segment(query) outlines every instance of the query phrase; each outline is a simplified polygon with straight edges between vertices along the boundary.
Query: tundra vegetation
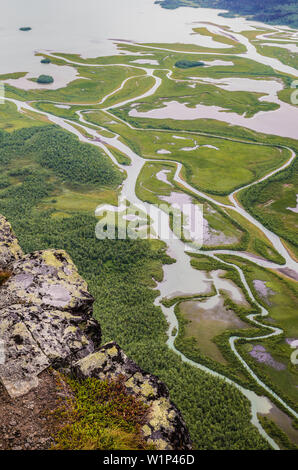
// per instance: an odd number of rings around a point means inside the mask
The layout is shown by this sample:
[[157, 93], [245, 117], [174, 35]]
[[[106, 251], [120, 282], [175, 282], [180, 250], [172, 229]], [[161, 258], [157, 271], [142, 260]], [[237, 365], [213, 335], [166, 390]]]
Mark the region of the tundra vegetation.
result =
[[[121, 381], [102, 381], [92, 378], [81, 381], [73, 379], [64, 378], [70, 390], [69, 396], [54, 413], [56, 420], [60, 422], [59, 428], [54, 435], [55, 443], [51, 449], [56, 450], [149, 450], [155, 448], [146, 443], [141, 433], [141, 426], [145, 423], [148, 412], [148, 407], [135, 397], [128, 394]], [[58, 387], [60, 382], [58, 379]]]
[[[176, 101], [190, 107], [198, 105], [217, 106], [250, 118], [258, 113], [278, 109], [278, 104], [263, 100], [265, 94], [245, 91], [229, 91], [199, 79], [232, 77], [281, 81], [284, 87], [279, 98], [288, 101], [292, 77], [237, 54], [242, 53], [244, 46], [225, 36], [214, 35], [205, 28], [197, 28], [196, 34], [207, 35], [231, 48], [218, 50], [182, 44], [118, 44], [119, 50], [127, 54], [86, 59], [74, 54], [44, 55], [44, 59], [56, 65], [74, 67], [78, 78], [59, 90], [24, 90], [6, 84], [6, 98], [30, 102], [31, 109], [20, 113], [12, 102], [6, 101], [0, 111], [0, 212], [10, 220], [25, 252], [57, 247], [68, 251], [86, 280], [96, 300], [94, 312], [103, 327], [103, 341], [115, 341], [144, 369], [159, 376], [169, 387], [172, 399], [181, 410], [190, 430], [195, 446], [200, 449], [267, 449], [269, 445], [251, 423], [249, 402], [235, 387], [183, 362], [166, 344], [168, 326], [161, 309], [153, 303], [158, 295], [155, 285], [163, 279], [163, 265], [175, 262], [167, 255], [165, 244], [157, 240], [97, 240], [94, 233], [97, 220], [93, 213], [100, 203], [116, 204], [126, 172], [118, 169], [104, 151], [51, 124], [45, 113], [65, 119], [86, 138], [89, 129], [97, 130], [99, 140], [115, 136], [146, 161], [138, 176], [136, 193], [140, 200], [155, 204], [174, 191], [187, 194], [194, 204], [203, 204], [205, 219], [213, 236], [197, 255], [189, 254], [191, 265], [212, 277], [217, 271], [221, 280], [241, 294], [242, 302], [236, 302], [228, 288], [212, 290], [208, 297], [180, 298], [164, 302], [174, 305], [179, 324], [175, 345], [187, 357], [214, 370], [261, 395], [266, 394], [231, 351], [228, 339], [234, 335], [242, 337], [237, 343], [237, 350], [257, 375], [292, 407], [297, 408], [297, 370], [290, 360], [291, 348], [285, 339], [298, 337], [297, 324], [294, 320], [297, 301], [297, 282], [278, 269], [268, 270], [235, 254], [247, 253], [283, 265], [284, 259], [261, 230], [230, 207], [229, 194], [259, 179], [285, 164], [290, 158], [289, 148], [298, 151], [297, 140], [264, 134], [210, 119], [185, 120], [141, 118], [131, 116], [131, 110], [146, 111], [161, 108], [168, 102]], [[280, 236], [293, 255], [298, 256], [298, 248], [295, 236], [296, 220], [297, 164], [294, 160], [289, 167], [255, 186], [240, 191], [236, 196], [246, 210], [268, 228]], [[260, 312], [258, 306], [250, 299], [236, 267], [241, 268], [256, 300], [270, 312], [259, 327], [246, 316]], [[68, 448], [70, 440], [81, 440], [80, 430], [68, 427], [61, 432], [58, 448]], [[291, 447], [275, 422], [263, 418], [262, 422], [269, 434], [285, 446]], [[200, 306], [217, 295], [225, 326], [215, 310], [209, 312], [212, 318], [204, 317]], [[131, 158], [110, 144], [106, 146], [119, 164], [129, 167]], [[181, 178], [203, 194], [195, 195], [174, 179], [178, 164], [182, 165]], [[135, 62], [141, 53], [148, 53], [155, 64], [143, 65], [147, 69], [153, 69], [151, 76]], [[254, 337], [269, 334], [266, 325], [282, 328], [284, 334], [255, 342]], [[204, 62], [226, 61], [227, 65], [189, 67], [189, 63], [201, 63], [202, 51], [210, 52]], [[274, 362], [259, 362], [252, 352], [255, 345], [264, 349]], [[120, 422], [139, 448], [143, 445], [136, 437], [136, 426]], [[87, 422], [93, 413], [85, 415], [84, 403], [78, 401], [75, 405]], [[80, 391], [78, 384], [72, 384], [79, 396], [90, 398], [90, 389]], [[230, 250], [228, 254], [218, 254], [216, 259], [209, 256], [210, 250]], [[93, 435], [95, 449], [104, 444], [99, 435]], [[161, 84], [152, 95], [147, 93], [160, 78]], [[83, 129], [77, 111], [81, 111], [85, 122]], [[284, 364], [280, 371], [271, 366], [276, 363]], [[166, 4], [180, 6], [182, 0]], [[188, 64], [182, 68], [176, 65], [181, 61]], [[0, 78], [21, 78], [24, 74]], [[167, 180], [157, 178], [161, 171]]]
[[[153, 304], [157, 292], [153, 290], [156, 284], [155, 280], [161, 280], [163, 275], [162, 264], [174, 262], [166, 255], [164, 243], [157, 241], [135, 240], [97, 240], [93, 234], [97, 220], [91, 213], [99, 202], [95, 197], [89, 201], [90, 189], [94, 190], [94, 186], [63, 182], [68, 174], [56, 159], [58, 167], [50, 165], [41, 166], [41, 162], [50, 161], [42, 154], [47, 145], [41, 146], [38, 139], [39, 127], [1, 133], [1, 172], [7, 183], [0, 191], [0, 212], [5, 214], [13, 225], [23, 247], [26, 252], [57, 246], [68, 251], [89, 284], [90, 291], [96, 298], [95, 313], [103, 329], [103, 341], [116, 340], [132, 358], [143, 368], [157, 375], [168, 384], [172, 398], [183, 413], [197, 447], [203, 449], [268, 448], [267, 444], [250, 422], [249, 401], [233, 387], [182, 362], [165, 344], [167, 325], [161, 310]], [[96, 183], [97, 192], [110, 203], [110, 193], [118, 182], [117, 170], [113, 178], [102, 175], [102, 183]], [[57, 132], [73, 140], [73, 145], [81, 146], [78, 140], [52, 126], [43, 129], [40, 137], [51, 142], [51, 136]], [[70, 187], [76, 186], [72, 193], [73, 204], [65, 207], [65, 200], [60, 199]], [[73, 160], [81, 151], [69, 154]], [[67, 438], [61, 436], [61, 446]], [[86, 145], [85, 153], [92, 146]], [[63, 156], [63, 144], [60, 151]]]
[[43, 64], [47, 64], [51, 63], [51, 60], [48, 58], [43, 58], [45, 59], [41, 59], [41, 63]]

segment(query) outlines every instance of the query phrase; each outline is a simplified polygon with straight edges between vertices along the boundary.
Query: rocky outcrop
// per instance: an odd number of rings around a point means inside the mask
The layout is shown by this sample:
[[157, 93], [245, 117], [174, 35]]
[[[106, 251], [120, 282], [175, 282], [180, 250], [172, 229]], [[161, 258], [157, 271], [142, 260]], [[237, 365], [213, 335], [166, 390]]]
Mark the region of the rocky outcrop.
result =
[[121, 378], [128, 392], [140, 398], [143, 402], [149, 406], [148, 422], [142, 428], [143, 434], [147, 442], [160, 450], [185, 449], [191, 449], [191, 441], [187, 429], [180, 412], [174, 404], [170, 401], [169, 392], [165, 384], [156, 377], [143, 371], [140, 367], [127, 357], [123, 351], [116, 343], [112, 342], [105, 345], [98, 350], [75, 363], [72, 369], [74, 375], [82, 379], [93, 377], [100, 379], [107, 379], [114, 380]]
[[19, 259], [23, 254], [22, 250], [11, 228], [11, 226], [8, 222], [4, 217], [0, 215], [0, 270], [5, 269], [12, 262]]
[[59, 250], [47, 250], [30, 254], [22, 257], [10, 265], [10, 270], [12, 275], [2, 287], [0, 301], [0, 308], [10, 305], [15, 304], [35, 305], [44, 308], [54, 308], [65, 311], [78, 312], [92, 312], [93, 297], [88, 293], [88, 288], [86, 283], [81, 277], [72, 261], [65, 251]]
[[92, 305], [94, 300], [88, 292], [88, 286], [78, 273], [77, 269], [68, 254], [61, 250], [47, 250], [24, 255], [12, 230], [6, 219], [0, 217], [0, 264], [2, 271], [7, 271], [9, 275], [5, 282], [0, 286], [0, 339], [4, 344], [5, 361], [0, 366], [0, 379], [10, 396], [15, 397], [22, 395], [38, 385], [38, 376], [42, 371], [50, 366], [59, 367], [69, 367], [72, 363], [94, 351], [100, 344], [101, 337], [99, 324], [92, 318]]
[[180, 412], [170, 400], [167, 387], [156, 376], [144, 372], [139, 366], [129, 359], [116, 343], [110, 343], [100, 347], [101, 337], [100, 325], [92, 316], [93, 297], [89, 294], [87, 284], [81, 277], [68, 254], [62, 250], [46, 250], [24, 255], [10, 226], [6, 219], [0, 216], [0, 270], [7, 274], [0, 283], [0, 341], [4, 344], [5, 360], [0, 361], [0, 380], [11, 397], [20, 397], [39, 385], [38, 375], [51, 366], [57, 369], [72, 373], [76, 377], [83, 380], [89, 377], [95, 377], [101, 380], [121, 378], [128, 393], [136, 396], [148, 405], [148, 420], [142, 429], [145, 440], [160, 450], [183, 449], [191, 449], [190, 437]]

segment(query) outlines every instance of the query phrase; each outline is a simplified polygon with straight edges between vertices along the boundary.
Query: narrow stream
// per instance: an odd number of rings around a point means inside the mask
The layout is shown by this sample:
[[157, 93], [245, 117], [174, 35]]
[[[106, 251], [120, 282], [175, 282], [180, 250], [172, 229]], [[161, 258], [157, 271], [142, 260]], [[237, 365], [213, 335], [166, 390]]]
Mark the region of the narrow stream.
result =
[[[190, 258], [185, 251], [185, 244], [173, 234], [172, 238], [166, 241], [168, 248], [168, 253], [176, 259], [176, 264], [164, 266], [164, 279], [157, 287], [161, 294], [156, 299], [155, 304], [160, 306], [169, 324], [167, 345], [185, 362], [223, 380], [234, 386], [246, 396], [251, 404], [252, 422], [258, 429], [260, 433], [275, 450], [279, 448], [272, 438], [265, 432], [258, 420], [257, 413], [267, 413], [271, 406], [270, 401], [265, 397], [260, 397], [256, 393], [246, 389], [230, 379], [200, 364], [190, 360], [177, 350], [174, 345], [179, 329], [178, 321], [174, 311], [174, 307], [166, 308], [160, 302], [165, 297], [174, 297], [178, 294], [186, 296], [201, 295], [210, 292], [212, 279], [206, 277], [205, 273], [192, 268], [190, 264]], [[146, 162], [151, 160], [143, 159], [122, 142], [117, 134], [112, 138], [105, 137], [102, 141], [91, 140], [99, 137], [97, 131], [100, 127], [93, 124], [93, 129], [85, 126], [84, 112], [78, 112], [82, 130], [90, 135], [90, 139], [72, 126], [70, 121], [45, 112], [38, 111], [52, 122], [78, 136], [80, 141], [91, 143], [101, 148], [122, 171], [126, 171], [127, 177], [122, 186], [121, 193], [121, 200], [128, 200], [132, 204], [145, 207], [152, 218], [152, 224], [158, 237], [162, 239], [162, 231], [159, 223], [161, 216], [169, 224], [169, 215], [161, 213], [160, 209], [138, 199], [135, 192], [137, 178]], [[217, 260], [217, 254], [229, 254], [236, 255], [253, 262], [262, 267], [274, 269], [285, 267], [298, 272], [298, 265], [291, 257], [278, 236], [266, 228], [242, 208], [235, 197], [243, 189], [257, 184], [290, 165], [296, 156], [295, 152], [288, 147], [289, 159], [279, 168], [271, 172], [262, 178], [231, 193], [229, 197], [231, 205], [220, 203], [202, 192], [195, 189], [181, 178], [182, 164], [168, 160], [176, 165], [175, 181], [193, 194], [203, 198], [220, 207], [232, 209], [262, 231], [285, 260], [285, 264], [281, 266], [265, 260], [254, 258], [248, 254], [230, 250], [196, 251]], [[255, 381], [293, 416], [298, 418], [298, 414], [256, 376], [237, 351], [236, 344], [239, 338], [235, 336], [229, 339], [231, 349], [235, 355]], [[142, 95], [122, 102], [103, 110], [105, 112], [152, 95], [160, 87], [162, 80], [154, 75], [155, 70], [142, 67], [135, 67], [144, 71], [145, 75], [155, 78], [155, 83], [151, 89]], [[252, 302], [259, 306], [262, 314], [256, 315], [251, 315], [247, 317], [258, 326], [265, 327], [255, 318], [268, 315], [267, 310], [258, 304], [252, 293], [242, 270], [232, 263], [223, 262], [227, 265], [234, 267], [238, 272]], [[131, 166], [120, 165], [108, 149], [107, 145], [111, 145], [129, 157], [131, 161]], [[263, 56], [258, 56], [254, 47], [247, 41], [243, 41], [248, 49], [248, 53], [243, 56], [265, 61]], [[20, 112], [24, 109], [37, 112], [30, 104], [9, 98], [4, 98], [8, 101], [15, 103]], [[281, 334], [281, 330], [277, 328], [266, 326], [270, 331], [267, 335], [254, 338], [246, 338], [250, 341], [262, 339]], [[268, 63], [276, 69], [290, 73], [290, 67], [283, 66], [274, 59], [268, 59]], [[123, 89], [130, 77], [124, 81], [118, 89], [107, 95], [100, 101], [101, 105], [111, 96]], [[132, 126], [121, 119], [125, 125]], [[167, 160], [159, 160], [160, 164]], [[174, 328], [178, 332], [173, 335]], [[127, 67], [126, 63], [120, 65]]]

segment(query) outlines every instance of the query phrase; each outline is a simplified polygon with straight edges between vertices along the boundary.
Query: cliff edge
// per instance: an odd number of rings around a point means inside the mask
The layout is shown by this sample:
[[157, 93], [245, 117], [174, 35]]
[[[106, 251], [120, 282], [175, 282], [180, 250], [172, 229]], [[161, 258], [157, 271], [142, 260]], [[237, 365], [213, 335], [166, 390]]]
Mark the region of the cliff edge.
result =
[[39, 251], [25, 255], [22, 251], [9, 223], [4, 217], [0, 215], [0, 381], [9, 398], [12, 409], [14, 403], [41, 387], [39, 377], [51, 368], [65, 373], [82, 381], [90, 377], [100, 380], [116, 381], [120, 376], [128, 394], [134, 395], [149, 407], [147, 421], [142, 427], [142, 435], [147, 443], [161, 450], [191, 449], [191, 442], [189, 434], [180, 412], [170, 399], [167, 387], [155, 376], [144, 371], [140, 367], [127, 357], [123, 350], [114, 342], [102, 346], [100, 325], [92, 316], [94, 299], [88, 291], [88, 286], [79, 274], [76, 267], [67, 253], [62, 250], [51, 250]]

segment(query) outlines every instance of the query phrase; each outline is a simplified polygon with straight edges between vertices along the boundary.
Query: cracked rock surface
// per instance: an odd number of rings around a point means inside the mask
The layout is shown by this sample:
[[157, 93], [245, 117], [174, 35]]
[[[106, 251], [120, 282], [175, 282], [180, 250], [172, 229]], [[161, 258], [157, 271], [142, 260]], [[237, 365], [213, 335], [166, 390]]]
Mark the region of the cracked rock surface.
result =
[[38, 375], [50, 366], [57, 367], [68, 367], [72, 363], [94, 351], [100, 344], [101, 337], [99, 324], [92, 318], [92, 305], [94, 300], [89, 293], [87, 284], [81, 277], [70, 257], [62, 250], [47, 250], [24, 255], [21, 250], [9, 224], [4, 218], [0, 216], [0, 265], [2, 271], [9, 273], [8, 277], [0, 286], [0, 338], [4, 355], [0, 363], [0, 379], [11, 397], [17, 397], [29, 392], [32, 388], [38, 386]]

